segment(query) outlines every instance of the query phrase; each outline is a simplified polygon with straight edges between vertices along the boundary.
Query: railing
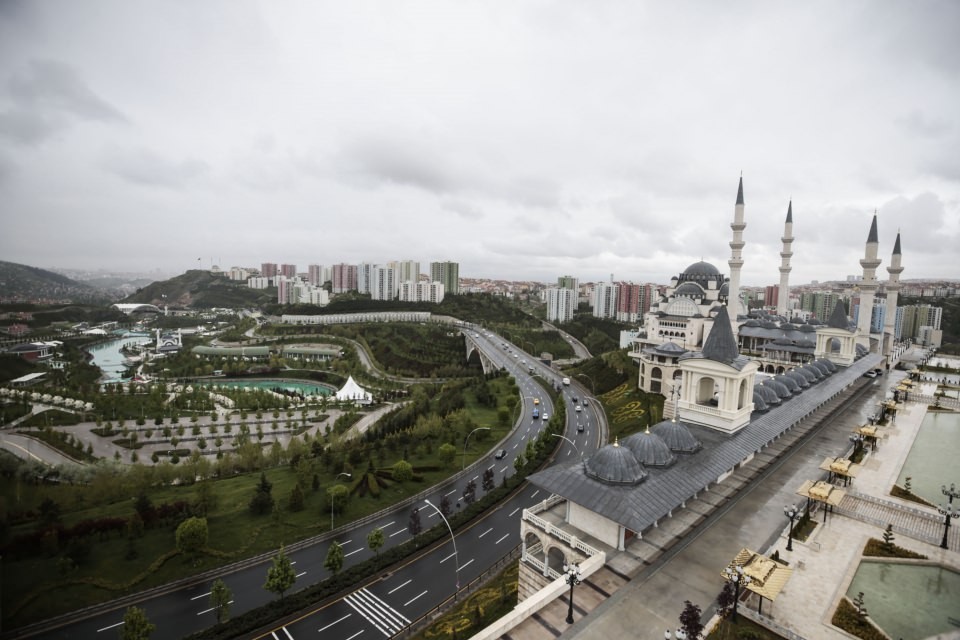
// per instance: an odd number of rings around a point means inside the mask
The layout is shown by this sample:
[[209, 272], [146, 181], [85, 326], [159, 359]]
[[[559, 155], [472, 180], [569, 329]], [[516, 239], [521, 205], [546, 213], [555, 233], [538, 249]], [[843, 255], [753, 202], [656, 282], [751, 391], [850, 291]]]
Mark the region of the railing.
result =
[[[523, 519], [549, 535], [564, 542], [569, 546], [580, 551], [588, 556], [593, 556], [602, 552], [560, 528], [533, 514], [531, 509], [525, 509], [523, 512]], [[543, 502], [544, 504], [557, 497], [556, 496]], [[562, 499], [553, 502], [553, 504], [559, 503]]]

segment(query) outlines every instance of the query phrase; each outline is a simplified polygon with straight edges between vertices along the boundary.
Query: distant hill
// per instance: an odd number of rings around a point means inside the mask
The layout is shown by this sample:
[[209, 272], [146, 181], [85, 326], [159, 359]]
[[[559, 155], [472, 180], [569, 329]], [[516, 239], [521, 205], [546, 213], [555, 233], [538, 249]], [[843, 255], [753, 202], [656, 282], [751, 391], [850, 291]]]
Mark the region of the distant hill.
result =
[[245, 282], [233, 281], [226, 277], [201, 270], [190, 270], [183, 274], [170, 279], [151, 283], [123, 300], [128, 303], [146, 303], [161, 306], [165, 304], [176, 307], [204, 308], [219, 307], [258, 307], [263, 304], [275, 302], [275, 289], [265, 290], [250, 289]]
[[109, 301], [110, 297], [107, 293], [54, 272], [35, 267], [10, 262], [0, 261], [0, 300], [7, 302], [96, 302]]

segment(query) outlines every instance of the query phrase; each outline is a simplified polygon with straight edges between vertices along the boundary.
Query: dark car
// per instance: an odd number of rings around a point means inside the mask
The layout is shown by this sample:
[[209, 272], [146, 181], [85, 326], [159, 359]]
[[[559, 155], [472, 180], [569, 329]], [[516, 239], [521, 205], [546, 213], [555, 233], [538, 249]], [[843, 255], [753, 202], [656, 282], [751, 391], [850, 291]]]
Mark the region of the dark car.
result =
[[501, 448], [495, 453], [495, 459], [499, 460], [504, 458], [507, 454], [506, 450]]
[[577, 427], [577, 432], [579, 433], [583, 433], [584, 431], [584, 427], [582, 424], [578, 424]]

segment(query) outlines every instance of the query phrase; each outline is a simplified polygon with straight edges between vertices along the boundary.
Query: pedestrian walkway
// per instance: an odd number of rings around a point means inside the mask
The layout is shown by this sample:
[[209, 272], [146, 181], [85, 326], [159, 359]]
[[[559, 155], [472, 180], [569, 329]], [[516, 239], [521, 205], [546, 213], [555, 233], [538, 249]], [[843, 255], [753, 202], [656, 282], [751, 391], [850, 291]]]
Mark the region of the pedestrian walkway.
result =
[[[891, 524], [894, 532], [928, 543], [937, 544], [941, 541], [944, 527], [943, 517], [930, 511], [912, 507], [871, 496], [848, 492], [835, 510], [836, 514], [855, 519], [865, 523], [884, 528]], [[951, 550], [960, 552], [960, 529], [951, 526], [948, 545]]]

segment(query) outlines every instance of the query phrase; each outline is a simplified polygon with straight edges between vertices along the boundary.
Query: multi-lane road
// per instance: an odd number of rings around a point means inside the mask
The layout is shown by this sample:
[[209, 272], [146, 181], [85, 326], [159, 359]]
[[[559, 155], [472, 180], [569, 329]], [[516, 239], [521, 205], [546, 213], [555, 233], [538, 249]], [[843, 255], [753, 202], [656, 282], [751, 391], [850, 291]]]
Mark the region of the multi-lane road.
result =
[[[523, 485], [508, 499], [445, 542], [417, 556], [399, 568], [295, 620], [281, 624], [263, 637], [284, 640], [313, 637], [346, 640], [390, 637], [444, 601], [519, 545], [521, 510], [549, 497], [532, 486]], [[373, 554], [366, 542], [368, 533], [378, 528], [384, 532], [387, 548], [410, 539], [408, 524], [412, 508], [419, 507], [423, 529], [442, 523], [440, 515], [426, 501], [438, 506], [444, 496], [457, 509], [467, 483], [472, 480], [479, 485], [484, 470], [493, 469], [498, 485], [504, 476], [514, 474], [513, 460], [546, 425], [546, 420], [532, 418], [535, 398], [542, 414], [553, 415], [555, 408], [535, 376], [562, 390], [561, 401], [566, 404], [567, 426], [555, 464], [569, 464], [597, 449], [603, 436], [595, 398], [578, 412], [571, 398], [584, 398], [583, 388], [561, 386], [561, 377], [497, 335], [471, 330], [465, 332], [496, 366], [505, 368], [516, 378], [521, 396], [521, 412], [515, 429], [484, 458], [470, 466], [470, 472], [437, 487], [423, 500], [413, 505], [405, 503], [357, 526], [346, 526], [334, 536], [288, 554], [294, 564], [299, 585], [309, 585], [330, 576], [323, 566], [329, 546], [334, 539], [344, 548], [345, 567], [370, 558]], [[179, 638], [212, 625], [216, 619], [209, 603], [210, 582], [169, 590], [138, 603], [157, 626], [154, 639]], [[231, 572], [222, 577], [234, 595], [230, 611], [234, 616], [264, 604], [276, 596], [262, 589], [269, 560]], [[116, 635], [127, 604], [39, 634], [43, 638], [108, 638]], [[498, 459], [493, 452], [503, 447], [507, 455]]]

